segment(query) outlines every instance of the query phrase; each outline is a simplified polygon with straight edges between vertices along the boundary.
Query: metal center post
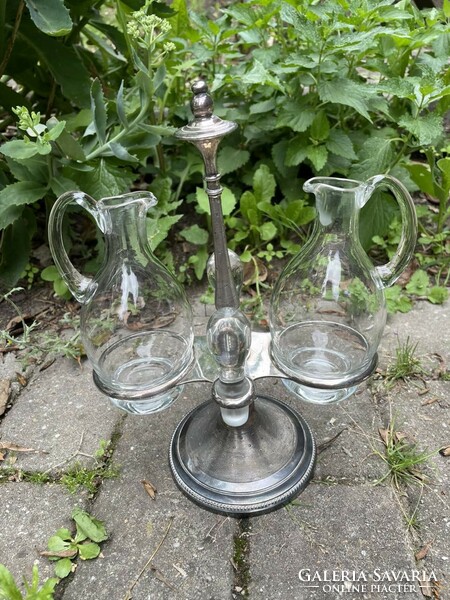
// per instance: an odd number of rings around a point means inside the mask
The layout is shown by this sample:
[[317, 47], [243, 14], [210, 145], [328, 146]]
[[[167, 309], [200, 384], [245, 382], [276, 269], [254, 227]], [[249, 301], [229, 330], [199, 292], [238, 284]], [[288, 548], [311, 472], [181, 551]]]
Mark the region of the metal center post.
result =
[[312, 474], [316, 455], [314, 439], [306, 422], [297, 412], [276, 399], [255, 394], [253, 379], [245, 375], [245, 365], [252, 341], [250, 322], [239, 308], [239, 269], [236, 265], [236, 257], [228, 250], [221, 201], [222, 190], [216, 164], [217, 149], [222, 138], [236, 129], [236, 123], [223, 120], [213, 114], [213, 103], [205, 82], [199, 81], [192, 86], [193, 96], [191, 103], [194, 119], [176, 133], [178, 138], [194, 144], [201, 153], [205, 167], [205, 182], [210, 204], [214, 251], [215, 312], [208, 322], [206, 337], [209, 349], [218, 365], [219, 375], [213, 384], [211, 399], [196, 408], [181, 421], [174, 433], [170, 448], [170, 464], [173, 475], [178, 485], [189, 497], [203, 506], [219, 512], [237, 514], [255, 514], [274, 509], [296, 496], [307, 484]]

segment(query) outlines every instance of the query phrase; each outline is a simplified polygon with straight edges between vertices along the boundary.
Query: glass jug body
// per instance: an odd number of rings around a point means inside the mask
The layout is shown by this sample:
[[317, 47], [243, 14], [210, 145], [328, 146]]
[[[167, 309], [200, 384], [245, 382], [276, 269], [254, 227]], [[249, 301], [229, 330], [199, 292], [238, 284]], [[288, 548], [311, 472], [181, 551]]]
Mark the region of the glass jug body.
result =
[[[270, 306], [270, 323], [272, 339], [271, 351], [274, 362], [292, 381], [286, 385], [302, 398], [310, 402], [327, 403], [343, 399], [355, 391], [357, 385], [373, 371], [377, 360], [377, 350], [386, 322], [386, 307], [384, 287], [393, 281], [413, 251], [415, 239], [415, 211], [408, 193], [398, 181], [385, 177], [377, 177], [365, 183], [334, 178], [315, 178], [305, 183], [304, 189], [316, 194], [316, 220], [311, 237], [297, 256], [288, 263], [275, 286]], [[404, 240], [396, 256], [387, 266], [375, 267], [361, 246], [359, 239], [359, 211], [370, 197], [375, 188], [382, 185], [391, 187], [404, 208], [405, 219]]]
[[[82, 341], [88, 357], [93, 365], [95, 382], [114, 404], [128, 412], [144, 414], [158, 411], [168, 406], [177, 397], [177, 384], [189, 370], [193, 361], [193, 333], [191, 309], [182, 287], [156, 258], [151, 251], [147, 241], [146, 224], [147, 210], [157, 202], [150, 193], [134, 193], [95, 201], [85, 194], [70, 193], [62, 196], [54, 206], [49, 223], [50, 244], [55, 263], [74, 294], [82, 303], [80, 323]], [[91, 281], [80, 275], [71, 264], [62, 244], [61, 223], [64, 210], [71, 201], [80, 204], [93, 215], [105, 236], [105, 261], [97, 274]]]

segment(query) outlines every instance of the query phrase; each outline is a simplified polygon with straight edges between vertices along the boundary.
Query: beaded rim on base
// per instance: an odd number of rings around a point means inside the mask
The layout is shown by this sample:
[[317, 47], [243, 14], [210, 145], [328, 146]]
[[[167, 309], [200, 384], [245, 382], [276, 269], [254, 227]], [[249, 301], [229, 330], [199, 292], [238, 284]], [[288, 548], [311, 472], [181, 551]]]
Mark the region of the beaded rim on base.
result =
[[[223, 480], [220, 486], [212, 487], [202, 481], [192, 471], [190, 467], [192, 461], [183, 459], [180, 452], [180, 441], [194, 419], [212, 402], [210, 401], [202, 404], [186, 415], [176, 428], [171, 441], [169, 453], [169, 459], [171, 471], [177, 485], [190, 499], [203, 507], [219, 513], [231, 515], [260, 514], [273, 510], [287, 503], [301, 492], [307, 485], [313, 473], [316, 457], [316, 445], [311, 430], [305, 420], [292, 408], [274, 398], [258, 395], [254, 403], [262, 402], [270, 404], [277, 408], [286, 417], [290, 419], [298, 434], [303, 438], [296, 443], [304, 449], [289, 473], [265, 488], [258, 490], [256, 484], [254, 492], [247, 490], [241, 493], [227, 490], [228, 482]], [[247, 472], [247, 466], [243, 458], [241, 465], [243, 475]], [[245, 455], [245, 445], [243, 440], [242, 450]], [[277, 439], [273, 439], [273, 445], [277, 446]], [[212, 432], [204, 431], [205, 436]], [[226, 453], [228, 449], [224, 448], [222, 452]]]

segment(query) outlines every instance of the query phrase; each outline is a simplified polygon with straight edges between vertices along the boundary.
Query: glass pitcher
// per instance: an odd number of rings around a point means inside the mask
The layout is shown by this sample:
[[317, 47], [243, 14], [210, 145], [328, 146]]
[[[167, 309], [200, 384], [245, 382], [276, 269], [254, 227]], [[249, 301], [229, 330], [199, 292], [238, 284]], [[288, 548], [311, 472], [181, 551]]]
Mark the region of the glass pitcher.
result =
[[[274, 289], [270, 307], [271, 353], [273, 361], [292, 381], [285, 381], [286, 385], [302, 399], [317, 403], [328, 403], [344, 399], [354, 392], [358, 384], [371, 374], [377, 363], [377, 350], [386, 322], [386, 306], [384, 289], [395, 282], [412, 256], [416, 242], [417, 222], [414, 204], [405, 187], [393, 177], [378, 175], [365, 182], [320, 176], [309, 180], [304, 185], [304, 190], [316, 195], [316, 220], [311, 237], [299, 253], [285, 267]], [[374, 266], [359, 242], [359, 213], [374, 191], [385, 187], [392, 191], [399, 205], [402, 219], [402, 232], [397, 252], [386, 265]]]
[[[74, 297], [82, 304], [80, 323], [81, 337], [87, 355], [93, 366], [95, 383], [117, 407], [132, 413], [146, 414], [158, 411], [170, 405], [178, 395], [177, 384], [191, 368], [193, 361], [193, 330], [191, 309], [182, 287], [155, 257], [148, 246], [146, 223], [147, 211], [156, 204], [156, 198], [149, 192], [135, 192], [96, 201], [83, 192], [67, 192], [56, 201], [49, 218], [49, 243], [55, 264]], [[72, 264], [64, 247], [62, 223], [66, 209], [72, 203], [80, 205], [92, 215], [105, 238], [105, 260], [98, 273], [91, 279], [82, 275]]]

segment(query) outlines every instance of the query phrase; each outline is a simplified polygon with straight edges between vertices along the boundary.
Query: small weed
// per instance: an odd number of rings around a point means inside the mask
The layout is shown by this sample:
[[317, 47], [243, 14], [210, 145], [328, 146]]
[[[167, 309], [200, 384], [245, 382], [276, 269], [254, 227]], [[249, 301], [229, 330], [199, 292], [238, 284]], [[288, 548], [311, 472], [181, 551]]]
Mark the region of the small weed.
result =
[[406, 342], [402, 343], [399, 342], [396, 352], [395, 362], [388, 367], [386, 373], [386, 382], [391, 385], [400, 379], [405, 380], [411, 377], [417, 376], [424, 373], [420, 360], [416, 355], [418, 343], [412, 343], [408, 335]]
[[21, 472], [21, 479], [24, 481], [37, 484], [44, 484], [53, 481], [53, 478], [49, 474], [42, 472]]
[[56, 561], [55, 566], [55, 575], [61, 579], [67, 577], [77, 567], [73, 562], [78, 556], [83, 560], [90, 560], [99, 556], [101, 550], [99, 544], [100, 542], [105, 541], [108, 537], [104, 524], [76, 506], [72, 513], [72, 518], [75, 522], [76, 526], [76, 534], [74, 538], [69, 530], [65, 528], [59, 529], [48, 541], [48, 550], [41, 552], [41, 555], [48, 557], [49, 560]]
[[63, 338], [60, 333], [54, 332], [46, 332], [39, 336], [36, 342], [36, 347], [38, 351], [57, 355], [76, 360], [79, 364], [81, 359], [85, 354], [84, 348], [80, 340], [80, 332], [76, 331], [68, 340]]
[[99, 447], [98, 448], [94, 453], [94, 458], [98, 460], [102, 460], [104, 461], [110, 457], [112, 453], [112, 445], [111, 440], [107, 440], [101, 439], [99, 443]]
[[450, 372], [449, 370], [445, 370], [439, 374], [439, 378], [443, 381], [450, 381]]
[[423, 485], [426, 477], [420, 469], [436, 452], [424, 451], [419, 450], [416, 444], [414, 444], [407, 440], [406, 436], [395, 429], [395, 423], [392, 419], [387, 428], [379, 431], [384, 443], [384, 452], [374, 449], [374, 453], [381, 458], [388, 468], [385, 474], [374, 483], [379, 484], [389, 478], [397, 490], [403, 485], [411, 483]]
[[12, 478], [16, 472], [14, 468], [8, 467], [6, 468], [0, 468], [0, 484], [5, 483], [11, 480], [11, 476]]
[[23, 331], [21, 338], [16, 338], [12, 336], [5, 330], [0, 330], [0, 342], [5, 342], [7, 346], [10, 345], [16, 346], [20, 349], [25, 348], [28, 344], [30, 340], [30, 333], [37, 327], [37, 323], [33, 322], [31, 325], [27, 325], [18, 306], [11, 298], [14, 293], [23, 290], [20, 286], [12, 289], [7, 293], [0, 296], [0, 302], [4, 300], [13, 308], [17, 315], [21, 320]]
[[93, 468], [84, 467], [79, 463], [77, 463], [67, 471], [61, 478], [60, 482], [67, 488], [70, 493], [74, 493], [81, 487], [87, 490], [89, 493], [94, 494], [97, 490], [103, 479], [110, 479], [118, 477], [120, 471], [118, 467], [113, 465], [99, 465]]
[[39, 574], [37, 565], [33, 565], [32, 578], [31, 584], [24, 579], [24, 584], [26, 592], [26, 596], [23, 596], [11, 574], [5, 566], [0, 563], [0, 598], [7, 600], [53, 600], [54, 596], [54, 589], [59, 580], [55, 578], [46, 579], [42, 587], [39, 587]]

